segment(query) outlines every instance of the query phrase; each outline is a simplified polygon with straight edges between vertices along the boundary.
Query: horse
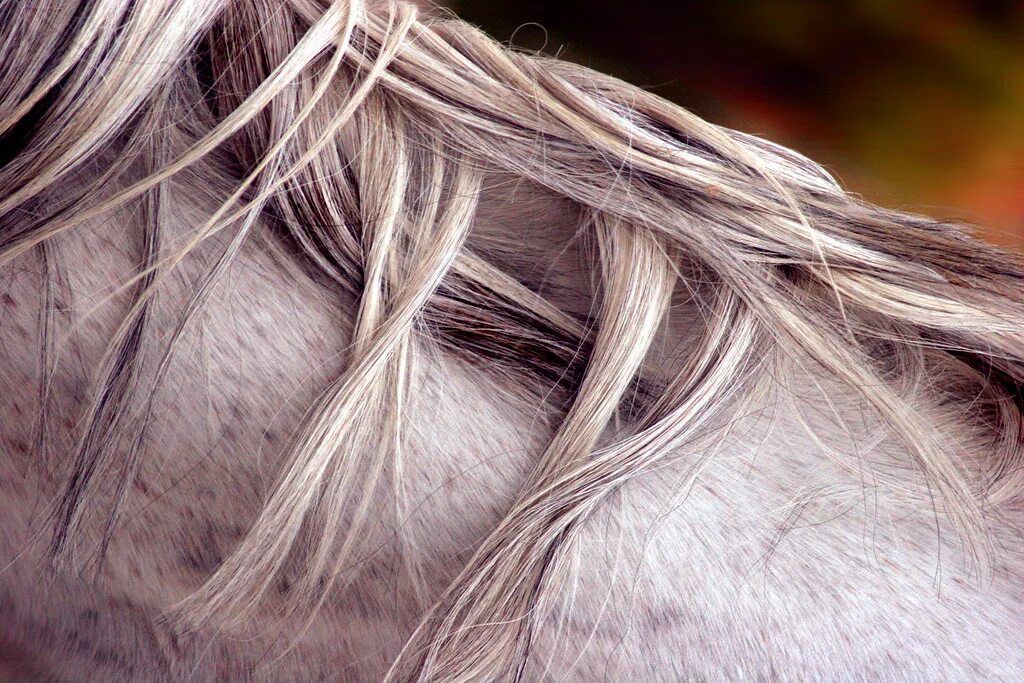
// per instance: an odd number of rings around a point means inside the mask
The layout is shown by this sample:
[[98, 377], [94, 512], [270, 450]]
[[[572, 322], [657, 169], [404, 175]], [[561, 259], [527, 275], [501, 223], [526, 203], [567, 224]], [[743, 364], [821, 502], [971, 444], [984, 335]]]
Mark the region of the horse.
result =
[[844, 189], [826, 170], [793, 150], [707, 121], [646, 91], [578, 65], [509, 49], [444, 11], [391, 0], [38, 0], [0, 4], [0, 306], [0, 511], [0, 674], [15, 680], [683, 680], [1018, 679], [1024, 672], [1024, 474], [1024, 260], [972, 236], [966, 226], [870, 205]]

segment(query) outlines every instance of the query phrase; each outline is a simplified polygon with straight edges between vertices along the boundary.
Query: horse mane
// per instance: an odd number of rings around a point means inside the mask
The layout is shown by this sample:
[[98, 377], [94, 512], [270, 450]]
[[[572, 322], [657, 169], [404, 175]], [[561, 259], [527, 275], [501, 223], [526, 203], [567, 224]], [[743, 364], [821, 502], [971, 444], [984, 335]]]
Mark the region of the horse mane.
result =
[[[1024, 404], [1024, 262], [950, 223], [873, 206], [846, 192], [820, 165], [776, 144], [712, 124], [650, 93], [577, 65], [505, 48], [463, 21], [405, 3], [313, 0], [82, 0], [4, 4], [0, 26], [0, 265], [35, 251], [49, 269], [39, 353], [44, 369], [54, 363], [53, 291], [60, 286], [60, 236], [127, 206], [139, 212], [143, 247], [136, 272], [116, 288], [129, 302], [99, 367], [53, 509], [49, 555], [57, 565], [80, 562], [82, 528], [98, 518], [104, 531], [95, 559], [100, 562], [126, 503], [154, 417], [153, 397], [177, 345], [258, 225], [269, 226], [283, 254], [354, 304], [354, 327], [343, 371], [309, 408], [265, 506], [242, 540], [173, 616], [181, 628], [222, 627], [248, 620], [289, 566], [301, 567], [289, 590], [292, 614], [308, 619], [331, 591], [345, 588], [348, 566], [362, 554], [377, 492], [390, 485], [401, 501], [404, 428], [411, 378], [421, 370], [422, 349], [437, 348], [555, 414], [555, 432], [512, 504], [440, 597], [430, 605], [388, 675], [397, 679], [489, 679], [520, 674], [530, 647], [533, 613], [580, 525], [619, 488], [730, 417], [761, 381], [786, 382], [770, 369], [783, 360], [804, 363], [858, 393], [926, 482], [915, 495], [949, 520], [980, 565], [989, 551], [987, 520], [1020, 493]], [[520, 183], [539, 188], [569, 205], [591, 283], [582, 306], [568, 306], [515, 266], [529, 246], [476, 229], [481, 198]], [[189, 253], [213, 242], [218, 250], [194, 288], [169, 339], [158, 339], [150, 323], [155, 299]], [[184, 237], [169, 241], [161, 229], [171, 181], [202, 191], [206, 183], [230, 183], [229, 198]], [[699, 310], [703, 323], [679, 364], [663, 363], [657, 344], [675, 299], [683, 298]], [[984, 434], [979, 452], [965, 452], [921, 406], [928, 401], [958, 407], [963, 425]], [[45, 371], [36, 447], [43, 456], [49, 447]], [[142, 381], [142, 356], [154, 347], [161, 356], [155, 375]], [[230, 179], [203, 177], [212, 158], [235, 172]]]

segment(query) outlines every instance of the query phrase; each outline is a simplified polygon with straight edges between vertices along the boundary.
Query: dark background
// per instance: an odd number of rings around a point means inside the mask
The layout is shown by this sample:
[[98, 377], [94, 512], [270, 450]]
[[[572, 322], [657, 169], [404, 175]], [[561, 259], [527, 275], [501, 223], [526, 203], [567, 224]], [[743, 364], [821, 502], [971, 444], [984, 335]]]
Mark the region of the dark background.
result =
[[980, 224], [987, 238], [1024, 251], [1024, 0], [727, 0], [695, 2], [544, 0], [449, 0], [445, 5], [503, 42], [579, 62], [642, 86], [687, 107], [710, 121], [756, 133], [797, 149], [827, 166], [851, 189], [878, 203]]

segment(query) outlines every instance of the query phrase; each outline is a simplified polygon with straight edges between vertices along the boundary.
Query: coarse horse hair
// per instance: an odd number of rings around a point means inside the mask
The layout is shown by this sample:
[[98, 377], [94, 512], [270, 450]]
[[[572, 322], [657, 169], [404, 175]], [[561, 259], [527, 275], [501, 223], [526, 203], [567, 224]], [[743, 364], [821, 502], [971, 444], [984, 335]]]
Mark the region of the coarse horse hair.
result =
[[[407, 418], [416, 383], [438, 356], [453, 360], [544, 415], [552, 432], [502, 513], [439, 593], [424, 585], [423, 556], [409, 544], [399, 551], [410, 590], [424, 606], [385, 677], [394, 680], [483, 680], [524, 675], [535, 633], [580, 529], [624, 484], [658, 468], [682, 447], [709, 453], [758, 394], [787, 388], [788, 366], [850, 389], [903, 451], [901, 466], [921, 474], [915, 486], [819, 439], [821, 451], [841, 466], [922, 505], [956, 532], [973, 569], [982, 574], [996, 551], [988, 527], [1021, 491], [1024, 360], [1024, 262], [947, 222], [872, 206], [847, 192], [821, 167], [787, 148], [712, 124], [646, 91], [573, 64], [508, 49], [462, 21], [406, 3], [351, 0], [49, 0], [0, 6], [0, 265], [38, 257], [46, 273], [39, 318], [39, 407], [34, 421], [34, 462], [49, 473], [54, 492], [33, 535], [59, 570], [100, 572], [124, 517], [162, 410], [155, 398], [181, 344], [253, 241], [345, 304], [351, 319], [343, 367], [307, 406], [259, 512], [227, 555], [164, 618], [181, 632], [241, 627], [266, 606], [269, 593], [284, 591], [278, 616], [308, 626], [329, 596], [345, 593], [379, 541], [373, 529], [389, 514], [397, 530], [418, 512], [406, 489]], [[134, 270], [111, 276], [101, 304], [121, 311], [64, 448], [50, 413], [53, 369], [62, 349], [59, 301], [69, 268], [60, 241], [84, 226], [126, 215]], [[542, 197], [570, 226], [565, 235], [480, 229], [481, 206], [520, 196]], [[152, 323], [162, 293], [200, 251], [206, 255], [171, 328]], [[667, 351], [666, 330], [679, 301], [698, 313], [681, 348]], [[176, 234], [167, 230], [174, 192], [179, 202], [216, 205]], [[580, 261], [573, 286], [552, 284], [560, 273], [538, 273], [571, 248]]]

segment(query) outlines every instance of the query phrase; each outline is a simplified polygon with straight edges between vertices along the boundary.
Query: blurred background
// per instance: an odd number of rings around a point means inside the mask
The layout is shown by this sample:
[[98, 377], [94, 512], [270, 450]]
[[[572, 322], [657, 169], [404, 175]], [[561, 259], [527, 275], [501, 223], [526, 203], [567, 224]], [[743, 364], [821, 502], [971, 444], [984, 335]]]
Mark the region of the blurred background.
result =
[[689, 108], [710, 121], [763, 136], [796, 149], [828, 167], [850, 189], [879, 204], [977, 224], [986, 238], [1024, 252], [1024, 0], [707, 0], [702, 2], [635, 0], [449, 0], [443, 3], [502, 42], [579, 62], [637, 84]]

